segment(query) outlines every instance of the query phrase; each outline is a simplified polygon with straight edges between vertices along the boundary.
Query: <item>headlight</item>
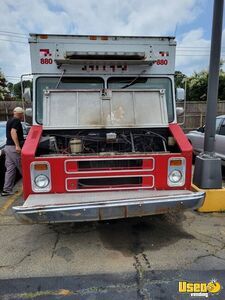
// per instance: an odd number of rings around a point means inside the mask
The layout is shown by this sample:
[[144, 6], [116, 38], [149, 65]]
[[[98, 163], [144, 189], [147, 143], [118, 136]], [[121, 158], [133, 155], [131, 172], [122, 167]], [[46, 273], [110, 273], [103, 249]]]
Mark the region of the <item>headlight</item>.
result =
[[45, 175], [37, 175], [39, 176], [35, 177], [34, 181], [36, 186], [40, 188], [46, 188], [49, 184], [49, 178]]
[[51, 191], [51, 172], [50, 163], [46, 161], [33, 161], [35, 162], [31, 162], [30, 167], [31, 182], [32, 186], [32, 191], [35, 193], [46, 193]]
[[180, 171], [176, 170], [172, 171], [169, 175], [169, 180], [173, 183], [179, 183], [177, 182], [181, 181], [182, 177], [182, 173]]

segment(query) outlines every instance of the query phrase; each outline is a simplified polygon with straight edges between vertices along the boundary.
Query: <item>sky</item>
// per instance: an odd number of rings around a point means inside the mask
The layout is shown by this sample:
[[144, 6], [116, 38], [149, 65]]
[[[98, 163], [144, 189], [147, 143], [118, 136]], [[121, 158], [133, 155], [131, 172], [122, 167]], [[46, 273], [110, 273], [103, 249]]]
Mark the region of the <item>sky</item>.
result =
[[[60, 0], [1, 0], [0, 19], [0, 69], [9, 82], [19, 82], [21, 74], [27, 74], [31, 73], [30, 59], [28, 41], [29, 33], [70, 34], [134, 35], [161, 36], [175, 36], [177, 41], [176, 62], [176, 69], [189, 76], [194, 73], [208, 68], [209, 62], [211, 32], [213, 9], [213, 0]], [[221, 57], [225, 59], [225, 20], [223, 23], [223, 35]]]

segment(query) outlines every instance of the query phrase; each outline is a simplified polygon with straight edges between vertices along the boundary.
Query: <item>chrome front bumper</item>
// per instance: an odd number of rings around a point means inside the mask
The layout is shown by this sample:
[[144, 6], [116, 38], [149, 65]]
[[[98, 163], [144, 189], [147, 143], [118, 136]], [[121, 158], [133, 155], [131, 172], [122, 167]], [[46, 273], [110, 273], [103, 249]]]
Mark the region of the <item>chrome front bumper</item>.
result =
[[12, 207], [16, 217], [20, 222], [27, 223], [48, 223], [71, 222], [76, 222], [91, 221], [143, 216], [159, 214], [186, 209], [195, 209], [200, 207], [204, 204], [205, 192], [193, 192], [184, 190], [178, 191], [163, 191], [141, 190], [139, 191], [117, 191], [89, 193], [85, 192], [81, 193], [53, 194], [33, 194], [28, 197], [23, 206]]

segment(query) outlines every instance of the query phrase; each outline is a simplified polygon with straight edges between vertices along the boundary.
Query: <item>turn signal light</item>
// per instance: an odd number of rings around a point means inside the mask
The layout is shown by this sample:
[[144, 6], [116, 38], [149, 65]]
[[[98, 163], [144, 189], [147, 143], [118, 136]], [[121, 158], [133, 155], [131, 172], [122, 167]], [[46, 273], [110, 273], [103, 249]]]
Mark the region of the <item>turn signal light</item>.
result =
[[179, 159], [175, 160], [174, 158], [174, 160], [170, 160], [170, 166], [181, 166], [183, 163], [183, 161]]
[[34, 165], [34, 170], [39, 171], [43, 171], [48, 169], [48, 165], [46, 164], [38, 164]]

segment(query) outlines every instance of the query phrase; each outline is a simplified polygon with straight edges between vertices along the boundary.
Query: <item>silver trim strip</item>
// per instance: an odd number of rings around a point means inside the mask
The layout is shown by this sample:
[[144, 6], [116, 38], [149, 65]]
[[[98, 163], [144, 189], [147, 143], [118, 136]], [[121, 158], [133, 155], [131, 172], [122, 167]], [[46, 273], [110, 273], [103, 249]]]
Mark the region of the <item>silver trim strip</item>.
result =
[[[155, 159], [152, 157], [139, 157], [121, 158], [117, 158], [113, 157], [111, 158], [103, 158], [77, 159], [69, 159], [64, 161], [64, 170], [66, 174], [73, 174], [85, 172], [91, 173], [102, 172], [133, 172], [138, 171], [139, 173], [139, 170], [142, 171], [153, 171], [155, 168]], [[126, 169], [110, 170], [106, 171], [108, 170], [101, 171], [99, 168], [99, 171], [86, 171], [84, 170], [72, 172], [67, 171], [67, 166], [65, 165], [69, 162], [89, 161], [110, 161], [112, 160], [151, 160], [152, 162], [152, 168], [148, 169], [135, 169], [136, 170], [130, 169]]]
[[[123, 169], [113, 170], [103, 170], [99, 169], [99, 171], [88, 171], [90, 170], [84, 171], [83, 170], [81, 171], [71, 172], [65, 171], [65, 173], [70, 175], [72, 174], [76, 175], [74, 174], [82, 174], [87, 173], [91, 174], [102, 173], [115, 173], [119, 172], [121, 173], [125, 173], [132, 172], [130, 173], [138, 172], [136, 173], [146, 172], [150, 172], [153, 170], [151, 169], [127, 169], [121, 170]], [[137, 177], [141, 175], [137, 174]], [[94, 178], [93, 176], [92, 178]]]
[[71, 191], [73, 190], [68, 190], [65, 188], [67, 192], [80, 193], [88, 192], [92, 192], [97, 191], [95, 192], [106, 191], [112, 191], [129, 190], [137, 190], [138, 187], [139, 190], [150, 189], [154, 187], [152, 186], [153, 187], [147, 186], [140, 186], [140, 187], [135, 186], [133, 187], [125, 187], [109, 188], [98, 188], [78, 189]]
[[[72, 179], [75, 180], [82, 179], [86, 179], [109, 178], [124, 178], [124, 176], [105, 176], [102, 176], [98, 177], [72, 177], [66, 178], [65, 183], [65, 188], [67, 192], [71, 192], [92, 191], [100, 191], [115, 190], [119, 190], [124, 189], [122, 190], [133, 189], [137, 189], [137, 187], [137, 185], [133, 187], [118, 187], [104, 188], [100, 186], [95, 188], [80, 189], [76, 187], [75, 189], [68, 189], [68, 185], [67, 181]], [[152, 177], [152, 183], [151, 187], [150, 185], [145, 187], [142, 186], [138, 187], [140, 189], [147, 188], [145, 189], [150, 189], [154, 187], [155, 183], [155, 177], [152, 175], [144, 175], [140, 176], [134, 175], [130, 175], [125, 177]]]

